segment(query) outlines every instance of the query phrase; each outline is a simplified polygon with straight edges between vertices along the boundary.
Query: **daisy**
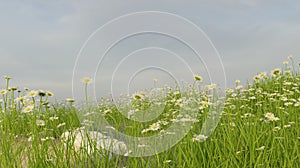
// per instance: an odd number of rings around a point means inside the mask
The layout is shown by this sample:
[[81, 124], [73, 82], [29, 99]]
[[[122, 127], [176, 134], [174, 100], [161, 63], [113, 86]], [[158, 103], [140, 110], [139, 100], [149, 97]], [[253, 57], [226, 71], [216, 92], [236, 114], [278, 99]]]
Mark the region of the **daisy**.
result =
[[265, 148], [265, 146], [261, 146], [261, 147], [255, 149], [258, 151], [263, 151]]
[[144, 98], [144, 95], [140, 94], [139, 94], [136, 93], [135, 95], [134, 93], [132, 97], [136, 100], [139, 100]]
[[36, 120], [36, 125], [39, 126], [44, 126], [45, 125], [45, 121], [43, 120]]
[[32, 111], [34, 108], [34, 106], [32, 105], [28, 105], [27, 107], [23, 108], [22, 112], [24, 113], [28, 113]]
[[67, 98], [66, 101], [70, 103], [76, 102], [75, 101], [75, 100], [71, 98]]
[[160, 124], [156, 123], [154, 123], [151, 125], [150, 126], [149, 130], [154, 131], [161, 129], [160, 128]]
[[30, 97], [34, 97], [38, 94], [37, 91], [33, 90], [29, 92], [27, 96]]
[[88, 84], [92, 82], [92, 79], [88, 77], [85, 77], [81, 79], [82, 82], [86, 84]]
[[193, 142], [198, 141], [198, 142], [205, 141], [208, 137], [202, 134], [196, 135], [195, 133], [194, 138], [192, 138], [192, 140]]
[[0, 89], [0, 94], [3, 95], [7, 93], [7, 90], [3, 89], [1, 91]]
[[202, 82], [203, 80], [204, 79], [200, 76], [195, 74], [194, 76], [193, 76], [195, 81], [199, 81]]

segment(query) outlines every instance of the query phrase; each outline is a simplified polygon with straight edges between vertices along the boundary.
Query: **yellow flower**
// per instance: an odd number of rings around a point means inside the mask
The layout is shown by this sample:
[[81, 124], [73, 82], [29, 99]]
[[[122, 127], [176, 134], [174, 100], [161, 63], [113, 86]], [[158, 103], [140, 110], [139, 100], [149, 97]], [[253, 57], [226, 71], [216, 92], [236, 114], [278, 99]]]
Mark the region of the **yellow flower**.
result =
[[203, 80], [203, 78], [201, 76], [194, 74], [194, 79], [195, 81], [199, 81], [202, 82]]
[[92, 79], [88, 77], [85, 77], [81, 79], [82, 82], [88, 84], [92, 82]]
[[288, 65], [288, 61], [284, 61], [283, 64], [284, 65]]
[[289, 54], [288, 59], [293, 59], [293, 57], [294, 56], [290, 55]]

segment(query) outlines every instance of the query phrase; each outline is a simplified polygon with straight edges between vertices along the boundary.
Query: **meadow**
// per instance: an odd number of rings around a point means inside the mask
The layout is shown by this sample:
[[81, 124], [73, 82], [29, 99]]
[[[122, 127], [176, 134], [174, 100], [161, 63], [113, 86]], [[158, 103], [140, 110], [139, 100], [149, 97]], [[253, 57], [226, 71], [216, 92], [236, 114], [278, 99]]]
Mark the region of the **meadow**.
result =
[[[293, 168], [300, 167], [300, 64], [295, 64], [293, 58], [289, 55], [289, 61], [284, 61], [282, 67], [268, 72], [257, 73], [245, 86], [241, 85], [239, 80], [234, 81], [236, 87], [225, 89], [226, 97], [221, 119], [212, 135], [208, 136], [199, 133], [212, 105], [212, 98], [211, 94], [219, 91], [218, 85], [206, 85], [201, 76], [194, 75], [194, 83], [181, 90], [177, 87], [167, 86], [163, 88], [154, 88], [123, 97], [125, 103], [118, 104], [109, 99], [103, 99], [96, 105], [91, 103], [86, 91], [92, 81], [88, 78], [83, 79], [83, 91], [86, 95], [85, 104], [76, 104], [76, 100], [69, 98], [64, 102], [50, 102], [49, 98], [55, 96], [51, 91], [33, 90], [26, 88], [22, 89], [9, 85], [13, 79], [9, 76], [3, 76], [4, 88], [0, 89], [0, 155], [0, 167], [129, 167], [189, 167], [193, 168], [206, 167], [288, 167]], [[151, 156], [133, 157], [115, 154], [100, 148], [93, 142], [81, 144], [76, 138], [83, 139], [77, 134], [89, 130], [105, 126], [97, 123], [97, 116], [103, 117], [111, 125], [105, 127], [116, 130], [125, 134], [137, 137], [148, 137], [152, 135], [163, 135], [168, 133], [166, 130], [175, 124], [192, 126], [186, 136], [174, 146], [164, 152]], [[152, 104], [163, 105], [163, 112], [158, 114], [144, 113]], [[144, 116], [154, 118], [144, 122], [138, 122], [133, 118]], [[179, 114], [181, 109], [185, 109], [185, 115]], [[119, 144], [127, 146], [120, 140]], [[92, 136], [89, 134], [81, 136]]]

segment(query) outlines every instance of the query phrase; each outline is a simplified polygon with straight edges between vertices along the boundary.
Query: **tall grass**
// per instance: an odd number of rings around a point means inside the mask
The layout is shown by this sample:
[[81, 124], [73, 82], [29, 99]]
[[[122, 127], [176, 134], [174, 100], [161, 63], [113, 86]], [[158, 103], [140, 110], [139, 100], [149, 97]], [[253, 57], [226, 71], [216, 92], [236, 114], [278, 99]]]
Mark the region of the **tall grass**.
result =
[[[9, 85], [11, 77], [5, 76], [5, 88], [0, 91], [2, 98], [0, 105], [0, 145], [0, 167], [300, 167], [300, 75], [296, 65], [289, 66], [285, 61], [283, 69], [276, 69], [269, 73], [261, 73], [256, 75], [251, 83], [243, 87], [237, 80], [235, 88], [226, 89], [226, 100], [222, 118], [213, 134], [207, 139], [199, 134], [209, 108], [211, 101], [209, 94], [211, 88], [202, 84], [202, 78], [195, 78], [195, 83], [180, 92], [177, 87], [156, 88], [154, 92], [143, 92], [135, 94], [121, 112], [116, 104], [109, 99], [103, 99], [96, 107], [91, 107], [86, 94], [86, 106], [80, 107], [73, 104], [74, 100], [70, 99], [61, 104], [48, 102], [48, 97], [53, 96], [52, 92], [42, 91], [31, 91], [27, 89], [20, 91], [16, 88]], [[193, 118], [193, 127], [187, 135], [177, 144], [168, 150], [153, 156], [145, 157], [129, 157], [113, 154], [101, 149], [90, 152], [84, 147], [76, 149], [73, 138], [66, 144], [61, 141], [61, 134], [67, 131], [80, 130], [84, 127], [96, 127], [98, 123], [93, 122], [99, 115], [104, 116], [107, 121], [115, 129], [128, 135], [145, 137], [157, 134], [162, 134], [171, 125], [178, 122], [186, 122], [187, 116], [178, 115], [179, 109], [189, 104], [185, 100], [190, 91], [198, 95], [196, 102], [197, 106], [194, 110], [198, 115]], [[146, 114], [139, 114], [138, 110], [147, 109], [154, 100], [165, 103], [164, 111], [153, 120], [145, 122], [136, 122], [133, 117]], [[86, 93], [88, 81], [85, 81], [84, 89]], [[89, 108], [89, 113], [85, 113], [85, 108]], [[198, 142], [205, 138], [205, 142]]]

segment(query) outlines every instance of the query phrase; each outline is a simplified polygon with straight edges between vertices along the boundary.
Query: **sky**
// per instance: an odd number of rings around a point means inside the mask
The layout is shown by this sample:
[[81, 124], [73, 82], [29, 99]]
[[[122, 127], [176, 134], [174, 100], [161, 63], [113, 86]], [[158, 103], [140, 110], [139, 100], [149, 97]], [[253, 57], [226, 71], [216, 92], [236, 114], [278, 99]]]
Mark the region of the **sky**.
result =
[[[190, 0], [186, 1], [178, 0], [149, 1], [143, 0], [113, 0], [107, 1], [97, 0], [58, 0], [46, 1], [30, 0], [26, 1], [16, 0], [10, 1], [0, 1], [0, 76], [9, 75], [13, 78], [12, 85], [22, 88], [40, 89], [52, 91], [58, 100], [73, 97], [80, 99], [83, 94], [83, 85], [80, 81], [80, 77], [92, 77], [94, 81], [89, 90], [89, 94], [93, 94], [97, 97], [106, 96], [111, 93], [116, 94], [132, 92], [146, 88], [153, 87], [153, 77], [158, 78], [157, 85], [174, 84], [174, 79], [179, 83], [183, 81], [191, 83], [193, 73], [203, 76], [206, 83], [210, 82], [209, 78], [210, 74], [215, 82], [221, 85], [232, 86], [237, 78], [244, 83], [251, 80], [254, 75], [264, 71], [268, 72], [277, 67], [282, 67], [282, 62], [286, 60], [288, 55], [293, 55], [296, 63], [300, 60], [300, 1], [294, 0], [287, 1], [277, 0]], [[201, 56], [206, 62], [201, 62], [189, 48], [170, 36], [158, 34], [145, 33], [128, 38], [115, 45], [107, 54], [103, 60], [99, 63], [105, 47], [124, 33], [137, 31], [140, 27], [145, 28], [162, 29], [172, 33], [178, 32], [190, 42], [200, 48], [202, 45]], [[85, 47], [82, 47], [93, 32], [114, 19], [132, 13], [144, 11], [156, 11], [180, 16], [181, 22], [171, 17], [164, 20], [165, 15], [149, 17], [141, 15], [131, 20], [121, 19], [98, 32], [92, 37]], [[210, 40], [219, 54], [214, 53], [203, 35], [195, 35], [192, 28], [186, 20], [200, 28]], [[0, 88], [5, 87], [4, 78], [0, 82]]]

